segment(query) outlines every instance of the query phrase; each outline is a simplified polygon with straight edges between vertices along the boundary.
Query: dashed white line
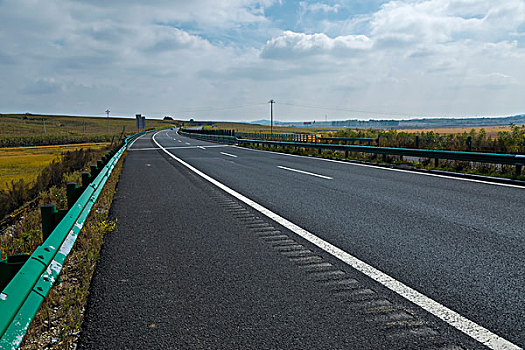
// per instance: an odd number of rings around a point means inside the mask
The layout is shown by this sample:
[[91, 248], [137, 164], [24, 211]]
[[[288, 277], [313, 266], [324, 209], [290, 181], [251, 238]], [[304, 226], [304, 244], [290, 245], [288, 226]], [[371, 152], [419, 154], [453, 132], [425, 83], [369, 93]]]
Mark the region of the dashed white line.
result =
[[179, 142], [183, 142], [181, 140], [177, 140]]
[[[173, 146], [169, 147], [163, 147], [166, 149], [191, 149], [202, 148], [202, 146]], [[146, 148], [137, 148], [131, 149], [128, 151], [146, 151], [159, 150], [159, 148], [157, 147], [150, 147]], [[210, 148], [224, 148], [231, 147], [228, 145], [209, 145], [211, 146], [207, 146], [203, 149]]]
[[237, 146], [232, 146], [232, 147], [249, 151], [260, 152], [268, 152], [282, 156], [286, 156], [302, 158], [318, 161], [323, 161], [336, 163], [343, 164], [349, 166], [353, 166], [366, 167], [373, 168], [386, 171], [391, 171], [411, 174], [416, 175], [435, 177], [453, 180], [462, 181], [472, 182], [496, 186], [509, 187], [514, 188], [525, 189], [525, 187], [520, 185], [516, 185], [503, 183], [492, 182], [481, 180], [458, 177], [446, 175], [427, 173], [420, 172], [408, 170], [383, 167], [371, 164], [366, 164], [350, 162], [341, 161], [332, 159], [321, 158], [317, 157], [310, 157], [299, 155], [289, 154], [269, 151], [249, 148]]
[[278, 168], [294, 172], [300, 173], [317, 177], [327, 179], [334, 179], [331, 177], [322, 175], [305, 171], [291, 168], [286, 167], [282, 166], [277, 166]]
[[206, 148], [202, 146], [196, 146], [199, 148], [205, 150]]
[[239, 193], [204, 173], [172, 154], [157, 142], [155, 138], [158, 132], [151, 139], [166, 153], [175, 160], [206, 180], [283, 226], [287, 228], [355, 269], [363, 273], [398, 294], [439, 318], [445, 322], [483, 344], [489, 348], [495, 350], [520, 350], [521, 348], [514, 344], [441, 304], [379, 270], [328, 242], [324, 240]]
[[231, 154], [224, 152], [220, 152], [221, 154], [231, 157], [237, 158], [239, 156]]
[[190, 145], [190, 143], [189, 142], [185, 142], [185, 144]]

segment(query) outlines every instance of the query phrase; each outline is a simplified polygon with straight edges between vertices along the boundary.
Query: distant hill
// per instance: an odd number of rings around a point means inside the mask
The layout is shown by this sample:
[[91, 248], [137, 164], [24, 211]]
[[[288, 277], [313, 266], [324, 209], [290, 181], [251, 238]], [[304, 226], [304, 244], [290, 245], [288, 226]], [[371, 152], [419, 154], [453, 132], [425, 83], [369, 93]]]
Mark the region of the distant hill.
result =
[[[427, 128], [460, 127], [478, 127], [501, 126], [507, 126], [510, 124], [525, 125], [525, 114], [505, 117], [458, 118], [424, 118], [400, 120], [376, 120], [372, 119], [368, 120], [348, 120], [301, 122], [286, 122], [274, 121], [274, 125], [281, 126], [308, 127], [325, 127], [370, 128], [393, 129], [405, 129], [416, 128], [420, 129]], [[270, 124], [270, 120], [258, 120], [249, 123], [255, 124], [266, 125]]]

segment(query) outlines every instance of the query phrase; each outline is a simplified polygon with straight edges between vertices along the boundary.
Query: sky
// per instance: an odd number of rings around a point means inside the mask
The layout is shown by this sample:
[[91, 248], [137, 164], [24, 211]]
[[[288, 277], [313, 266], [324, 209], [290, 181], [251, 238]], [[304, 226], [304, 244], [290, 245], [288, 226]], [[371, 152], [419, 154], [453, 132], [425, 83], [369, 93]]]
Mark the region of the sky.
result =
[[154, 119], [168, 115], [184, 119], [248, 121], [270, 118], [270, 99], [274, 99], [274, 118], [283, 121], [300, 121], [348, 119], [402, 119], [412, 117], [450, 117], [503, 116], [525, 113], [525, 0], [404, 0], [392, 1], [370, 0], [332, 1], [216, 0], [110, 0], [0, 0], [0, 113], [26, 112], [50, 114], [101, 115], [109, 108], [112, 116], [132, 116], [138, 112]]

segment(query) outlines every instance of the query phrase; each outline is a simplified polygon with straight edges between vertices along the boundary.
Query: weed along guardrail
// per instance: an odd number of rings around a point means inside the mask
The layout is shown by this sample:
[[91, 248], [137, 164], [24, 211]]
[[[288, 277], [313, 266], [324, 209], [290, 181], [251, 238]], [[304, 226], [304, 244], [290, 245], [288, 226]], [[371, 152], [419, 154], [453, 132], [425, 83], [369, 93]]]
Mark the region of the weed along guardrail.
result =
[[[421, 149], [386, 147], [359, 145], [331, 144], [325, 143], [274, 141], [259, 139], [247, 139], [230, 136], [230, 142], [233, 137], [238, 145], [252, 145], [263, 146], [261, 145], [280, 147], [300, 148], [316, 150], [320, 153], [323, 150], [344, 151], [347, 159], [350, 152], [389, 155], [405, 156], [412, 157], [434, 159], [436, 167], [441, 159], [485, 163], [511, 165], [516, 167], [515, 175], [518, 176], [522, 174], [522, 170], [525, 165], [525, 155], [509, 154], [483, 153], [476, 152], [456, 151]], [[186, 135], [192, 137], [198, 137], [204, 140], [221, 141], [216, 135], [201, 134], [180, 132], [182, 135]]]
[[118, 160], [131, 142], [145, 132], [131, 135], [90, 168], [90, 173], [82, 173], [82, 185], [78, 188], [76, 183], [67, 183], [67, 194], [68, 210], [57, 210], [55, 205], [45, 205], [41, 207], [43, 243], [31, 255], [21, 255], [9, 256], [0, 262], [0, 349], [15, 349], [19, 347], [35, 315], [50, 291], [54, 283], [59, 277], [62, 267], [74, 244], [78, 235]]

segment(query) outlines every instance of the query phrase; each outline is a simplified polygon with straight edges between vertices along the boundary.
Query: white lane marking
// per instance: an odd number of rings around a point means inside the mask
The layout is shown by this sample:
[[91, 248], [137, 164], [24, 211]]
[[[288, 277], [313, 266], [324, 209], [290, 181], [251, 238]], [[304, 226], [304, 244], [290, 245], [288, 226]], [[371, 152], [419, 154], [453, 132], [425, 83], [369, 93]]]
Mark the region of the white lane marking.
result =
[[231, 157], [237, 158], [239, 156], [231, 154], [224, 152], [220, 152], [221, 154]]
[[346, 162], [337, 160], [315, 157], [310, 157], [298, 155], [283, 153], [261, 150], [237, 146], [234, 145], [233, 147], [246, 150], [260, 152], [268, 152], [279, 155], [286, 156], [296, 157], [313, 160], [332, 162], [352, 166], [356, 166], [373, 168], [388, 171], [407, 173], [418, 175], [428, 176], [449, 179], [453, 180], [473, 182], [491, 185], [507, 187], [525, 189], [524, 186], [502, 183], [492, 182], [481, 180], [471, 179], [452, 176], [446, 175], [427, 173], [420, 172], [401, 169], [397, 169], [378, 166], [370, 164], [363, 164], [350, 162]]
[[248, 198], [207, 175], [169, 152], [156, 141], [155, 137], [158, 132], [151, 139], [166, 153], [175, 160], [188, 168], [195, 173], [236, 198], [283, 226], [287, 228], [320, 248], [344, 262], [353, 268], [365, 274], [376, 281], [427, 311], [491, 349], [496, 350], [520, 350], [521, 348], [452, 310], [417, 291], [337, 247], [322, 239]]
[[202, 146], [196, 146], [199, 148], [205, 150], [206, 148]]
[[186, 145], [190, 145], [190, 143], [189, 142], [185, 142]]
[[180, 140], [178, 140], [178, 142], [183, 142]]
[[144, 134], [138, 137], [134, 140], [133, 141], [130, 145], [129, 144], [128, 150], [130, 150], [134, 143], [139, 139], [146, 135], [147, 134]]
[[[166, 149], [192, 149], [201, 148], [204, 146], [173, 146], [169, 147], [163, 147]], [[132, 149], [129, 151], [144, 151], [159, 150], [159, 148], [157, 147], [152, 147], [148, 148], [138, 148]], [[203, 149], [210, 148], [223, 148], [232, 147], [228, 145], [209, 145], [211, 146], [207, 146]]]
[[330, 177], [318, 174], [305, 171], [291, 168], [286, 167], [282, 166], [277, 166], [278, 168], [294, 172], [305, 174], [309, 175], [326, 179], [332, 179], [334, 178]]

